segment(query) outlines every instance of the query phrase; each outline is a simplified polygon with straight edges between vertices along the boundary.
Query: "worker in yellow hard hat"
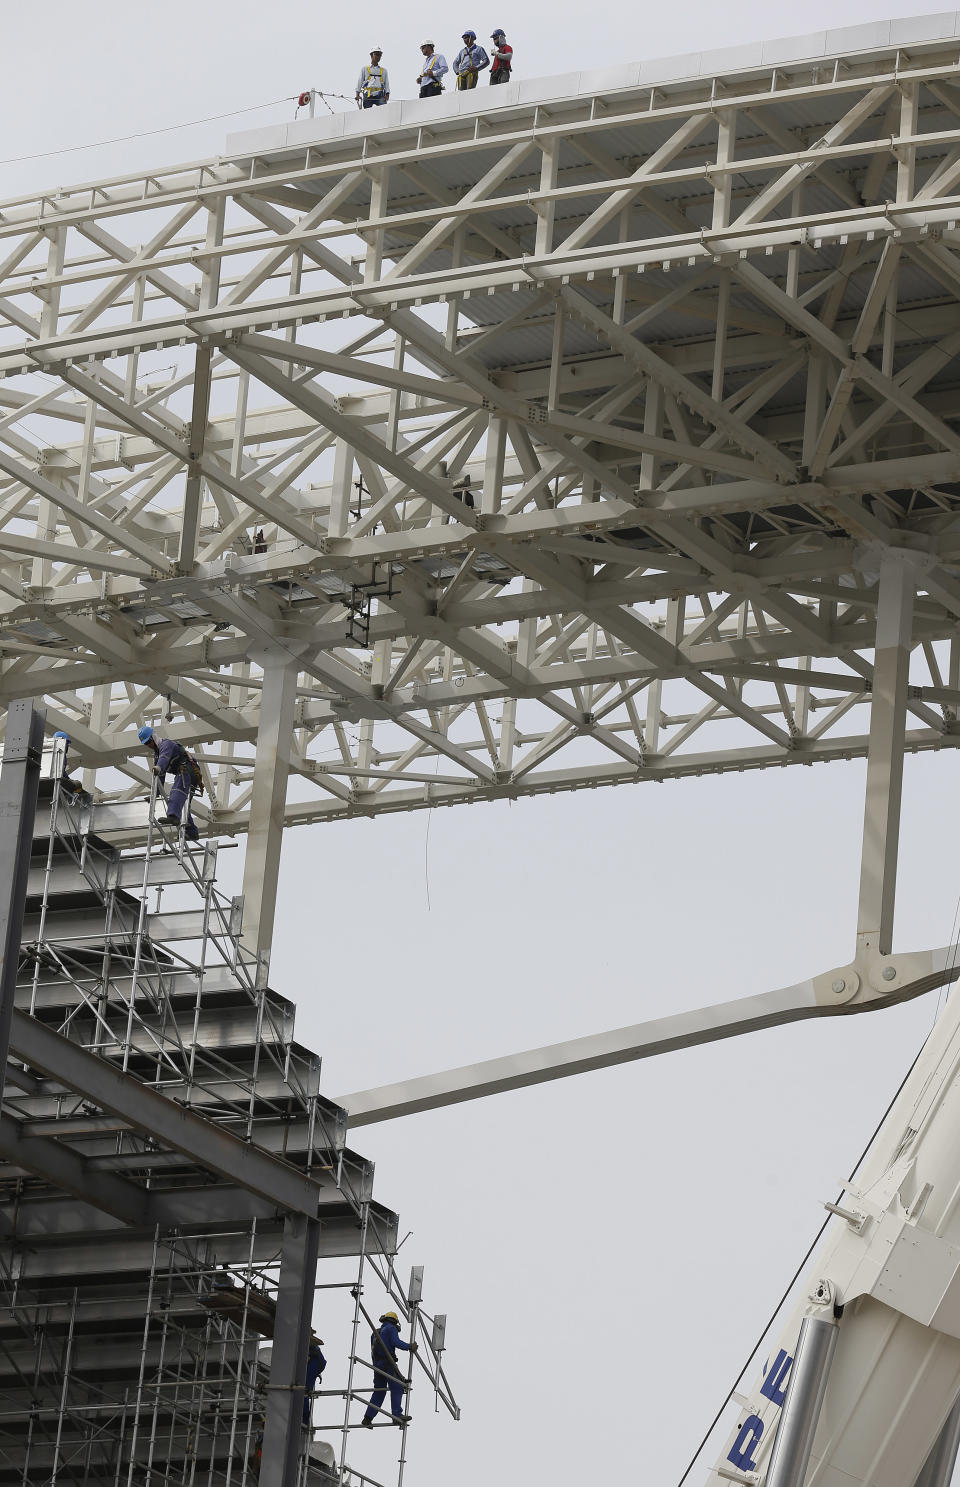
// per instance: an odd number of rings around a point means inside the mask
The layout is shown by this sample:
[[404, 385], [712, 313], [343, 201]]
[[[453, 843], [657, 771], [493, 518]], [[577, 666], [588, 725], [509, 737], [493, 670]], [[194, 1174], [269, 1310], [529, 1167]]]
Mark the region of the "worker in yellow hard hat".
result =
[[401, 1426], [409, 1421], [410, 1416], [405, 1413], [403, 1396], [408, 1384], [400, 1372], [397, 1360], [397, 1349], [416, 1354], [417, 1342], [405, 1343], [399, 1335], [399, 1318], [395, 1311], [386, 1311], [379, 1319], [379, 1326], [371, 1335], [371, 1357], [374, 1368], [374, 1388], [366, 1411], [361, 1422], [364, 1427], [372, 1429], [375, 1417], [380, 1411], [389, 1388], [393, 1423]]

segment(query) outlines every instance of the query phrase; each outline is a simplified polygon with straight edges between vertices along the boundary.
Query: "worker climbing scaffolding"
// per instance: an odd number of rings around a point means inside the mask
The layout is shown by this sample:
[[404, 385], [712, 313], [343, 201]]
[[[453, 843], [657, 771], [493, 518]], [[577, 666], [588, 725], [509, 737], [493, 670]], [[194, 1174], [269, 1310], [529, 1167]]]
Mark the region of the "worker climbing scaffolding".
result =
[[405, 1343], [399, 1335], [399, 1318], [396, 1312], [388, 1311], [379, 1318], [379, 1327], [371, 1333], [371, 1358], [374, 1370], [374, 1388], [366, 1411], [361, 1422], [364, 1427], [372, 1429], [375, 1417], [380, 1411], [389, 1388], [393, 1423], [401, 1426], [409, 1422], [410, 1416], [404, 1412], [404, 1391], [409, 1388], [409, 1382], [400, 1372], [397, 1359], [397, 1349], [417, 1354], [417, 1342]]
[[196, 841], [199, 837], [199, 831], [193, 818], [191, 806], [193, 795], [203, 789], [202, 774], [196, 759], [175, 739], [159, 739], [152, 728], [145, 725], [138, 732], [139, 741], [153, 754], [153, 774], [161, 786], [170, 772], [175, 776], [167, 803], [166, 822], [179, 827], [183, 821], [184, 808], [186, 809], [185, 832], [187, 840]]

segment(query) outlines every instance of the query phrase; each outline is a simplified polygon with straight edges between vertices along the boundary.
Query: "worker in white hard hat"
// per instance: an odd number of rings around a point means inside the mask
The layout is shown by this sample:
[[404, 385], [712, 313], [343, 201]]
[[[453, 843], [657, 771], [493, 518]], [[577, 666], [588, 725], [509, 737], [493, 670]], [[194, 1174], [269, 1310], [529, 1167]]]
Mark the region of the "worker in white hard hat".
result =
[[450, 70], [443, 55], [436, 52], [433, 41], [425, 41], [420, 48], [424, 60], [421, 71], [416, 80], [420, 87], [419, 98], [435, 97], [443, 91], [441, 78]]
[[466, 90], [476, 88], [478, 81], [479, 73], [489, 67], [490, 61], [485, 49], [477, 43], [476, 32], [471, 28], [467, 28], [462, 35], [464, 46], [454, 59], [453, 70], [457, 79], [457, 90]]
[[491, 35], [493, 47], [489, 83], [495, 85], [508, 83], [511, 77], [513, 61], [513, 47], [507, 42], [505, 33], [502, 28], [497, 28]]
[[388, 74], [381, 64], [382, 48], [376, 47], [370, 51], [370, 64], [361, 68], [356, 90], [356, 101], [364, 109], [388, 103], [390, 93]]

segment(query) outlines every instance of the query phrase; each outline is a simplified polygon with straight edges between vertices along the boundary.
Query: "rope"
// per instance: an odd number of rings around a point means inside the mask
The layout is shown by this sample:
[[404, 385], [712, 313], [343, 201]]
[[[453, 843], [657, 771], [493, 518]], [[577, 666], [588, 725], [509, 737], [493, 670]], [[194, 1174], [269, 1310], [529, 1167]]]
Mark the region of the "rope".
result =
[[296, 94], [264, 103], [179, 123], [79, 145], [14, 157], [0, 159], [0, 166], [33, 161], [102, 147], [177, 131], [274, 107], [286, 102], [296, 101]]

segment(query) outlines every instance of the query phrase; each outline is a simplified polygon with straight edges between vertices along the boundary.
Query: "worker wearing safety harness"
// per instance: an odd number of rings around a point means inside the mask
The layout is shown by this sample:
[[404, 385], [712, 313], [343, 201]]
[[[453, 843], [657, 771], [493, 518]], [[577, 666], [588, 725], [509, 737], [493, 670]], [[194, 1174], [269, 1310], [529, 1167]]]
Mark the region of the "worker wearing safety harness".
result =
[[356, 91], [356, 100], [364, 109], [385, 104], [389, 99], [389, 81], [386, 69], [381, 66], [382, 48], [373, 48], [370, 53], [370, 64], [361, 68]]
[[475, 31], [469, 28], [461, 35], [465, 45], [455, 58], [453, 69], [456, 76], [458, 90], [466, 90], [476, 88], [478, 80], [479, 73], [490, 65], [489, 58], [485, 50], [477, 44]]
[[423, 68], [417, 79], [420, 89], [419, 98], [435, 97], [443, 91], [441, 79], [449, 70], [444, 55], [436, 53], [433, 41], [427, 41], [421, 45], [421, 51], [424, 58]]
[[151, 727], [145, 725], [138, 730], [138, 739], [153, 755], [153, 773], [161, 784], [169, 772], [175, 775], [167, 806], [166, 822], [179, 827], [186, 807], [185, 833], [187, 840], [194, 841], [199, 838], [199, 831], [192, 816], [191, 803], [193, 794], [202, 787], [202, 776], [197, 762], [179, 742], [173, 739], [158, 739]]
[[382, 1406], [388, 1387], [390, 1392], [393, 1423], [401, 1426], [411, 1419], [403, 1411], [403, 1396], [407, 1383], [400, 1372], [397, 1361], [397, 1349], [417, 1353], [417, 1342], [406, 1343], [399, 1336], [399, 1318], [395, 1312], [389, 1311], [380, 1317], [378, 1329], [371, 1334], [371, 1357], [374, 1369], [374, 1387], [368, 1406], [361, 1423], [365, 1428], [373, 1428], [374, 1419]]
[[491, 38], [494, 43], [489, 81], [491, 85], [507, 84], [511, 79], [513, 56], [513, 47], [507, 43], [505, 33], [502, 28], [498, 28], [492, 33]]

